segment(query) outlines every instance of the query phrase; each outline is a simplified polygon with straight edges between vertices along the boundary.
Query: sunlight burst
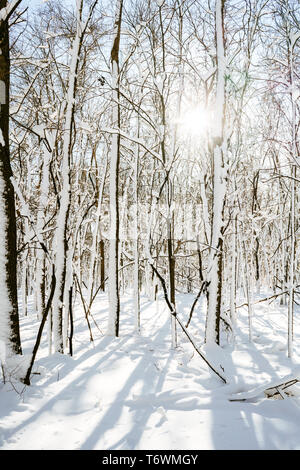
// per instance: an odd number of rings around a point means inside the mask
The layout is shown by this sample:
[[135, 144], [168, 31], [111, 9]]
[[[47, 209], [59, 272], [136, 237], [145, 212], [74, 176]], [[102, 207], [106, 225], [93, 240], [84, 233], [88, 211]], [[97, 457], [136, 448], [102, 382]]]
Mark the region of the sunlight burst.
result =
[[210, 127], [211, 123], [211, 117], [209, 111], [200, 105], [193, 108], [187, 109], [182, 115], [177, 122], [178, 122], [178, 126], [180, 134], [184, 135], [186, 134], [194, 138], [198, 136], [202, 136], [207, 132]]

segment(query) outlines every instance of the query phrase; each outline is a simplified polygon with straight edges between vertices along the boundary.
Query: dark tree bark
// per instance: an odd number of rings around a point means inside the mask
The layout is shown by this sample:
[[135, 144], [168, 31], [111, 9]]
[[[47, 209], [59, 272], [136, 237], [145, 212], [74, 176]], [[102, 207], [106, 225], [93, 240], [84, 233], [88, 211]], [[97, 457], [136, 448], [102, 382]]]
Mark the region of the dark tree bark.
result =
[[[4, 273], [1, 276], [1, 287], [4, 291], [9, 304], [8, 311], [5, 312], [5, 318], [3, 320], [8, 333], [8, 337], [2, 338], [10, 349], [12, 353], [22, 354], [19, 327], [19, 320], [17, 296], [17, 261], [16, 238], [16, 222], [14, 192], [13, 186], [11, 182], [12, 172], [10, 160], [9, 137], [9, 97], [10, 75], [9, 35], [8, 20], [9, 14], [7, 18], [0, 20], [0, 202], [1, 206], [0, 235], [1, 243], [3, 243], [2, 249], [6, 253], [0, 260], [1, 265], [0, 270]], [[0, 0], [0, 10], [7, 7], [7, 0]]]
[[105, 289], [105, 250], [104, 241], [102, 238], [100, 241], [100, 255], [101, 259], [100, 264], [100, 277], [101, 289], [104, 293]]

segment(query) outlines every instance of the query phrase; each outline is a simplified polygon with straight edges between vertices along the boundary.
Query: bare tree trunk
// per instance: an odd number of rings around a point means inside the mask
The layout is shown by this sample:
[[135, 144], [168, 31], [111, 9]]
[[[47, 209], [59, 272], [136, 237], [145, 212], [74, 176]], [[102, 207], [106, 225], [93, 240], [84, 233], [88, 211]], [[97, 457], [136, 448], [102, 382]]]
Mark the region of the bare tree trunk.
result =
[[[46, 221], [46, 212], [48, 203], [49, 191], [49, 172], [52, 155], [52, 151], [45, 147], [43, 155], [43, 165], [41, 170], [42, 172], [40, 188], [39, 203], [36, 227], [37, 233], [40, 234]], [[44, 250], [38, 249], [37, 254], [36, 284], [38, 315], [38, 318], [41, 319], [45, 306], [45, 267], [46, 262]], [[55, 144], [55, 139], [53, 134], [49, 132], [48, 140], [50, 143], [52, 150]]]
[[104, 275], [102, 272], [104, 265], [104, 251], [103, 240], [98, 241], [101, 236], [100, 226], [101, 212], [101, 208], [103, 196], [104, 186], [106, 177], [107, 167], [107, 160], [105, 160], [105, 164], [102, 175], [102, 179], [96, 194], [96, 202], [97, 206], [95, 217], [95, 227], [93, 231], [91, 250], [90, 263], [88, 278], [88, 284], [87, 295], [88, 305], [91, 306], [93, 300], [95, 279], [96, 275], [97, 260], [98, 254], [97, 247], [98, 249], [98, 242], [100, 246], [100, 263], [101, 268], [100, 279], [101, 290], [105, 291], [104, 290], [104, 284], [102, 285], [104, 279]]
[[[0, 340], [5, 346], [6, 352], [6, 356], [22, 353], [19, 329], [19, 319], [17, 293], [17, 261], [16, 238], [16, 223], [14, 193], [14, 189], [10, 179], [12, 175], [10, 161], [9, 138], [9, 102], [10, 68], [9, 38], [8, 15], [4, 13], [0, 22], [0, 281], [1, 299], [0, 322]], [[8, 6], [6, 0], [0, 0], [0, 10]]]
[[[119, 297], [119, 277], [118, 273], [119, 257], [119, 192], [118, 188], [119, 178], [120, 148], [120, 132], [112, 135], [110, 163], [110, 229], [109, 252], [109, 303], [108, 334], [114, 336], [119, 336], [119, 330], [120, 300]], [[119, 47], [121, 31], [123, 0], [117, 0], [115, 17], [113, 41], [111, 52], [111, 65], [112, 87], [113, 124], [119, 131], [120, 127], [120, 107], [119, 100], [120, 96], [119, 83]]]
[[77, 84], [77, 75], [81, 48], [84, 34], [90, 14], [84, 25], [82, 18], [83, 0], [77, 0], [76, 31], [71, 50], [71, 59], [69, 71], [66, 105], [65, 120], [63, 132], [63, 152], [61, 171], [63, 177], [61, 190], [59, 211], [57, 220], [56, 239], [56, 287], [53, 300], [53, 326], [54, 342], [55, 352], [64, 353], [63, 328], [64, 296], [66, 278], [68, 278], [70, 273], [67, 273], [67, 259], [68, 245], [67, 236], [68, 224], [71, 202], [71, 174], [70, 170], [73, 140], [74, 110], [74, 106]]
[[216, 0], [216, 25], [217, 73], [216, 104], [215, 107], [215, 126], [213, 142], [213, 160], [212, 164], [213, 182], [213, 196], [212, 219], [210, 259], [207, 295], [208, 302], [206, 324], [205, 341], [219, 344], [222, 290], [223, 240], [224, 209], [226, 190], [226, 178], [224, 165], [226, 152], [226, 140], [224, 136], [225, 94], [225, 52], [224, 29], [224, 8], [225, 0]]
[[[243, 237], [243, 233], [241, 234], [242, 239], [240, 244], [241, 262], [243, 266], [244, 289], [246, 296], [247, 303], [248, 307], [248, 311], [249, 341], [250, 343], [252, 340], [252, 327], [253, 307], [251, 283], [251, 274], [249, 274], [246, 245]], [[249, 266], [251, 267], [251, 261]], [[249, 272], [251, 273], [251, 268]]]
[[289, 292], [288, 315], [288, 357], [292, 358], [293, 354], [293, 328], [294, 306], [294, 281], [295, 259], [295, 189], [296, 169], [296, 165], [292, 165], [291, 173], [293, 178], [291, 182], [292, 186], [291, 197], [291, 237], [290, 260], [289, 283]]
[[101, 287], [100, 290], [104, 292], [105, 290], [105, 244], [103, 239], [101, 239], [100, 242], [100, 283]]
[[[173, 215], [169, 212], [167, 222], [167, 228], [168, 236], [167, 240], [168, 252], [168, 260], [169, 282], [169, 293], [170, 301], [174, 309], [174, 313], [176, 311], [175, 288], [175, 260], [173, 250]], [[176, 318], [175, 320], [176, 312], [174, 314], [171, 318], [172, 342], [172, 347], [175, 348], [177, 347], [177, 337]], [[170, 196], [170, 189], [169, 194]]]
[[[139, 266], [139, 205], [138, 207], [139, 201], [138, 181], [139, 171], [139, 146], [140, 145], [136, 144], [134, 158], [134, 205], [135, 209], [134, 216], [134, 249], [133, 247], [134, 255], [134, 277], [133, 281], [134, 285], [134, 293], [133, 291], [134, 299], [135, 321], [135, 327], [137, 332], [140, 333], [140, 288], [139, 284], [140, 279]], [[137, 136], [139, 139], [139, 115], [137, 118]]]
[[290, 87], [290, 97], [292, 113], [292, 155], [293, 163], [291, 169], [291, 182], [292, 186], [291, 197], [291, 208], [290, 212], [291, 216], [291, 238], [290, 259], [289, 282], [289, 293], [288, 316], [288, 357], [293, 357], [293, 327], [294, 305], [294, 288], [295, 254], [295, 205], [296, 200], [295, 193], [296, 169], [295, 161], [297, 163], [297, 144], [296, 140], [297, 136], [296, 132], [297, 128], [296, 115], [296, 103], [293, 94], [293, 90], [295, 85], [294, 58], [294, 50], [295, 42], [299, 39], [298, 35], [298, 39], [294, 40], [289, 46], [289, 61]]
[[232, 244], [231, 267], [231, 273], [230, 294], [230, 315], [233, 326], [236, 326], [236, 280], [237, 256], [237, 217], [235, 217], [234, 221], [232, 239]]

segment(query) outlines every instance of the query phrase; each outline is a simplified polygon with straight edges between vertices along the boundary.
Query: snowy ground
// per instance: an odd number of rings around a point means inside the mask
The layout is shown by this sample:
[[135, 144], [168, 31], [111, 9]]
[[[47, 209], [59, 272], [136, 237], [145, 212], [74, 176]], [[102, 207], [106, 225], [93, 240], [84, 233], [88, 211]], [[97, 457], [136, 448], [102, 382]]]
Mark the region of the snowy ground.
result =
[[[239, 309], [238, 336], [235, 345], [225, 346], [222, 364], [231, 383], [225, 385], [210, 371], [182, 334], [179, 334], [179, 349], [171, 351], [170, 319], [162, 299], [152, 302], [142, 297], [142, 336], [133, 332], [133, 302], [129, 295], [123, 296], [120, 339], [103, 336], [106, 328], [107, 300], [104, 295], [98, 297], [93, 310], [94, 317], [102, 334], [93, 322], [94, 343], [90, 343], [87, 326], [79, 304], [76, 309], [74, 357], [56, 355], [48, 356], [45, 339], [35, 364], [32, 386], [26, 387], [12, 380], [4, 385], [0, 381], [0, 449], [48, 449], [149, 450], [172, 449], [300, 449], [300, 389], [296, 385], [291, 389], [294, 396], [282, 400], [266, 399], [263, 394], [246, 402], [230, 402], [229, 398], [234, 393], [249, 390], [264, 383], [287, 375], [295, 371], [300, 363], [300, 322], [295, 323], [295, 355], [292, 362], [286, 356], [286, 342], [287, 308], [265, 302], [255, 309], [253, 344], [248, 343], [247, 317], [245, 309]], [[34, 315], [22, 319], [22, 340], [24, 353], [29, 353], [33, 345], [38, 325]], [[190, 329], [199, 343], [203, 340], [204, 316], [201, 305], [196, 309]], [[189, 295], [178, 295], [178, 309], [185, 319], [193, 297]]]

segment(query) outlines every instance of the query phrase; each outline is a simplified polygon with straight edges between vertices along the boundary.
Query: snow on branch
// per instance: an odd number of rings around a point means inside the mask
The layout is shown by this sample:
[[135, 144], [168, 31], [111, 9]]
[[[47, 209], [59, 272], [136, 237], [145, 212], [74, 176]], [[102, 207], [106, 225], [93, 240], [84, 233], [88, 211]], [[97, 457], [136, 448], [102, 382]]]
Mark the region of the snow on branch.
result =
[[5, 7], [0, 10], [0, 21], [7, 21], [16, 9], [21, 2], [23, 0], [13, 0]]
[[134, 137], [133, 137], [126, 133], [118, 129], [111, 128], [107, 127], [103, 127], [100, 132], [114, 134], [118, 134], [122, 137], [127, 139], [134, 143], [138, 144], [142, 147], [155, 158], [159, 160], [163, 166], [165, 166], [163, 161], [160, 155], [156, 152], [150, 149], [149, 148], [141, 139]]

